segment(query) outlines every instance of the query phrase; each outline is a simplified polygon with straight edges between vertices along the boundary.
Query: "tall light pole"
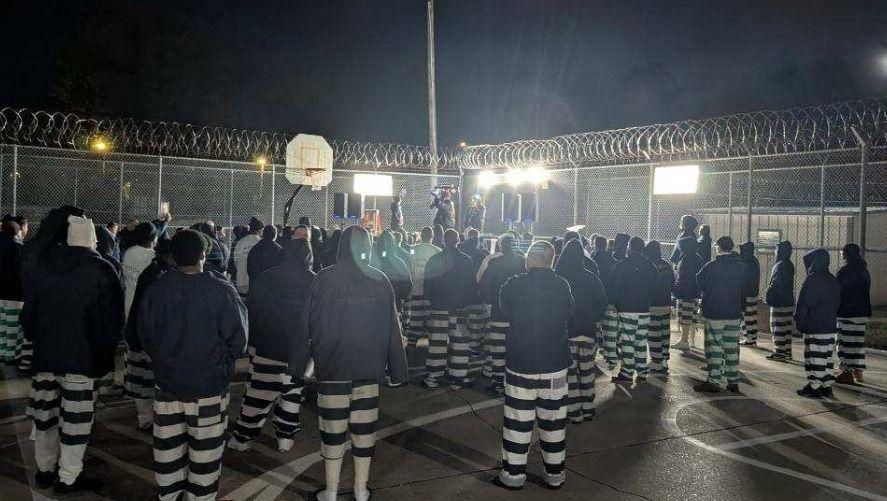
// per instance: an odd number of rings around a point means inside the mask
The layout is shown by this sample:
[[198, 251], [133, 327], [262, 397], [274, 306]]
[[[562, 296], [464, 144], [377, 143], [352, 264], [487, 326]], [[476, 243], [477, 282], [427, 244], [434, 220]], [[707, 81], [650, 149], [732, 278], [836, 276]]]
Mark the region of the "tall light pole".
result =
[[432, 182], [437, 186], [437, 174], [438, 168], [437, 163], [438, 159], [437, 154], [437, 134], [436, 111], [435, 70], [434, 45], [434, 0], [427, 0], [427, 74], [428, 96], [429, 138], [429, 149], [431, 153], [431, 166]]

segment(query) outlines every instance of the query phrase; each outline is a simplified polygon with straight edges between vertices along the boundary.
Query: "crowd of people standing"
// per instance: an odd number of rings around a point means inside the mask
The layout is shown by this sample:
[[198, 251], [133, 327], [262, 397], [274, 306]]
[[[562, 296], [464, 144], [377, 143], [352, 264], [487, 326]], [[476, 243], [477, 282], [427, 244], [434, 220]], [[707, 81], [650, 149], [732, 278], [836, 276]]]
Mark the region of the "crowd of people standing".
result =
[[[483, 377], [490, 392], [504, 396], [502, 469], [493, 482], [506, 489], [522, 488], [534, 428], [538, 426], [547, 486], [555, 490], [565, 483], [566, 427], [595, 419], [596, 360], [599, 352], [615, 384], [642, 384], [648, 377], [668, 375], [672, 350], [704, 349], [707, 377], [694, 387], [701, 392], [739, 391], [740, 346], [757, 346], [760, 267], [752, 241], [736, 247], [729, 235], [712, 242], [709, 228], [684, 215], [673, 253], [665, 260], [660, 243], [618, 232], [613, 239], [571, 231], [547, 241], [509, 231], [487, 246], [479, 229], [467, 228], [462, 234], [441, 224], [410, 235], [400, 225], [375, 237], [359, 225], [327, 232], [303, 218], [296, 227], [279, 228], [252, 217], [246, 226], [233, 228], [230, 250], [221, 229], [209, 220], [174, 232], [168, 214], [151, 222], [97, 225], [79, 208], [67, 206], [52, 210], [26, 244], [27, 220], [4, 216], [0, 244], [0, 356], [31, 374], [32, 389], [28, 412], [33, 419], [37, 488], [52, 488], [59, 494], [98, 490], [101, 484], [83, 473], [83, 456], [91, 434], [97, 391], [113, 372], [120, 341], [125, 341], [123, 391], [135, 401], [137, 426], [153, 433], [155, 474], [159, 499], [215, 499], [225, 447], [245, 454], [270, 418], [280, 451], [290, 451], [301, 428], [301, 409], [308, 384], [315, 388], [326, 485], [315, 494], [319, 500], [336, 500], [344, 455], [350, 441], [354, 465], [353, 497], [361, 501], [371, 498], [368, 482], [379, 412], [380, 383], [396, 387], [410, 382], [406, 356], [424, 357], [426, 371], [418, 383], [430, 391], [472, 387]], [[871, 314], [869, 276], [858, 246], [849, 243], [843, 250], [844, 265], [835, 277], [829, 270], [829, 252], [817, 248], [803, 255], [806, 278], [796, 299], [791, 242], [776, 245], [776, 260], [764, 296], [769, 307], [774, 361], [791, 360], [793, 332], [803, 333], [807, 385], [797, 391], [804, 397], [832, 397], [831, 383], [861, 381], [865, 367], [864, 329]], [[225, 439], [235, 360], [249, 356], [249, 382], [229, 438]], [[671, 345], [672, 311], [676, 312], [681, 338]], [[836, 341], [841, 372], [835, 377], [833, 354]], [[701, 346], [696, 338], [698, 324], [705, 328]]]

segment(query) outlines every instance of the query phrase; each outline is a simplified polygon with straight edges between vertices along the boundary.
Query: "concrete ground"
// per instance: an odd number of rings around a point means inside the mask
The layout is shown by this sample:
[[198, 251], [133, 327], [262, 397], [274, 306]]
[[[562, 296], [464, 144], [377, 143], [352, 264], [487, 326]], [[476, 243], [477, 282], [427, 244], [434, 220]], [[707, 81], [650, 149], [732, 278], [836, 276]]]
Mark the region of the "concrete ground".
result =
[[[370, 480], [376, 499], [397, 500], [438, 499], [482, 500], [489, 499], [540, 500], [600, 499], [605, 500], [887, 500], [887, 358], [871, 355], [864, 385], [836, 385], [834, 400], [807, 400], [794, 394], [805, 380], [801, 363], [767, 362], [768, 349], [741, 349], [742, 394], [699, 395], [691, 387], [702, 378], [700, 352], [673, 353], [670, 378], [655, 378], [636, 386], [613, 385], [604, 373], [598, 377], [597, 420], [567, 429], [567, 484], [558, 492], [544, 489], [538, 447], [532, 448], [528, 484], [519, 492], [502, 491], [490, 482], [499, 464], [502, 415], [501, 401], [480, 389], [426, 391], [413, 384], [397, 389], [382, 389], [379, 441]], [[290, 453], [278, 453], [270, 426], [249, 452], [225, 451], [220, 500], [307, 500], [324, 479], [314, 405], [307, 402], [302, 413], [303, 429]], [[86, 460], [86, 470], [107, 482], [102, 494], [81, 499], [146, 500], [154, 496], [150, 435], [136, 430], [134, 406], [122, 397], [103, 397]], [[29, 484], [35, 469], [28, 421], [22, 418], [28, 384], [9, 369], [0, 389], [0, 500], [51, 499], [51, 492], [35, 492]], [[236, 416], [244, 388], [242, 372], [233, 387], [232, 416]], [[341, 486], [351, 485], [351, 465], [346, 460]], [[795, 354], [803, 353], [802, 345], [796, 341]], [[338, 499], [353, 499], [346, 491]]]

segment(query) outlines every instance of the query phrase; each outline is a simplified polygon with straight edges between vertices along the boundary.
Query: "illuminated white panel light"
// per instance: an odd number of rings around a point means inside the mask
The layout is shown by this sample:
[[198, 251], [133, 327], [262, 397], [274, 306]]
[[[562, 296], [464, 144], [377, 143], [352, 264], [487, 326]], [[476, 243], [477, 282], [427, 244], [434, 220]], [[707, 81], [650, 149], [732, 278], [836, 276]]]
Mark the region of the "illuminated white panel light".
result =
[[506, 180], [510, 185], [514, 186], [518, 186], [526, 181], [527, 179], [526, 171], [522, 169], [510, 169], [505, 175]]
[[499, 176], [495, 173], [491, 171], [484, 171], [480, 173], [478, 182], [481, 187], [486, 189], [491, 187], [495, 185], [499, 182]]
[[677, 166], [657, 167], [654, 172], [654, 194], [658, 195], [679, 194], [689, 194], [696, 193], [698, 189], [699, 171], [699, 165], [685, 165], [681, 166]]
[[392, 176], [388, 175], [364, 174], [354, 174], [353, 188], [353, 192], [361, 194], [365, 196], [393, 196], [393, 181]]
[[531, 167], [526, 172], [526, 178], [530, 183], [535, 184], [541, 184], [548, 180], [549, 174], [544, 168], [540, 167]]

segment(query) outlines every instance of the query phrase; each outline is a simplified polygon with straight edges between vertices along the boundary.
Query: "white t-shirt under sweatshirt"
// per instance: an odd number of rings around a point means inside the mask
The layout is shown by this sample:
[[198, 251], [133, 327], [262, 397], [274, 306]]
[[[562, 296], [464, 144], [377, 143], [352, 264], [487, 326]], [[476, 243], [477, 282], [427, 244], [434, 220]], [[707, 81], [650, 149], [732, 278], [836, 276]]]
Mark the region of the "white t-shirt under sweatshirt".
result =
[[233, 257], [236, 268], [236, 272], [235, 281], [237, 290], [241, 294], [247, 294], [249, 290], [249, 279], [247, 265], [248, 255], [251, 249], [260, 241], [260, 236], [253, 234], [248, 234], [238, 241], [233, 251]]
[[146, 267], [150, 265], [155, 256], [155, 249], [136, 245], [126, 250], [122, 263], [122, 272], [125, 289], [125, 311], [127, 319], [132, 304], [139, 277]]

